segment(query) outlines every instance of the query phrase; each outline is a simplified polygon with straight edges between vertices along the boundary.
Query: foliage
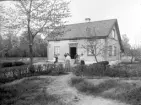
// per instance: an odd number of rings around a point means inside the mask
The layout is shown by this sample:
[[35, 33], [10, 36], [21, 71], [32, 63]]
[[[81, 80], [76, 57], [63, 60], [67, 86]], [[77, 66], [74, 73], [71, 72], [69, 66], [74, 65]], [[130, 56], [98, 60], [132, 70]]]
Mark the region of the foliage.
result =
[[0, 64], [2, 68], [15, 66], [20, 66], [25, 65], [25, 63], [20, 61], [16, 61], [14, 62], [4, 62]]
[[124, 64], [118, 65], [111, 67], [107, 65], [105, 67], [103, 64], [97, 63], [95, 64], [88, 65], [82, 66], [80, 65], [76, 66], [73, 73], [78, 76], [83, 76], [81, 75], [93, 77], [94, 76], [101, 76], [116, 77], [137, 77], [141, 76], [141, 69], [140, 64], [129, 64], [131, 65]]
[[[42, 56], [46, 55], [46, 50], [44, 44], [40, 44], [40, 50], [38, 48], [37, 50], [36, 44], [34, 47], [34, 41], [36, 36], [41, 34], [44, 35], [48, 36], [52, 31], [58, 27], [61, 28], [66, 21], [64, 19], [70, 16], [68, 6], [69, 2], [62, 0], [20, 0], [14, 3], [16, 7], [12, 8], [9, 8], [9, 11], [4, 11], [3, 15], [5, 15], [4, 22], [5, 22], [4, 29], [9, 37], [8, 40], [10, 47], [8, 46], [4, 52], [6, 53], [5, 56], [9, 56], [9, 52], [12, 48], [16, 49], [15, 48], [11, 43], [12, 37], [10, 36], [15, 35], [24, 30], [27, 33], [26, 40], [28, 47], [28, 52], [25, 51], [27, 50], [19, 50], [19, 46], [18, 49], [16, 45], [16, 47], [19, 52], [23, 52], [23, 54], [19, 55], [29, 56], [30, 58], [30, 63], [31, 67], [33, 64], [33, 60], [34, 52], [38, 51], [37, 54], [36, 55]], [[38, 54], [39, 51], [42, 49], [41, 46], [43, 47], [43, 54]], [[3, 30], [3, 32], [4, 36], [5, 34]], [[60, 35], [59, 33], [56, 35]], [[15, 54], [14, 56], [16, 56]]]
[[[52, 78], [44, 78], [36, 76], [32, 77], [30, 77], [26, 78], [21, 81], [17, 83], [3, 86], [0, 87], [0, 105], [13, 105], [11, 104], [18, 105], [27, 105], [31, 104], [40, 103], [43, 105], [53, 105], [50, 103], [55, 103], [55, 102], [60, 105], [64, 105], [56, 102], [60, 102], [57, 100], [59, 99], [54, 96], [50, 95], [46, 92], [46, 88], [43, 88], [42, 90], [42, 86], [47, 86], [52, 82]], [[39, 90], [41, 89], [41, 91], [37, 91]]]
[[71, 85], [77, 88], [79, 91], [84, 92], [95, 95], [97, 94], [97, 95], [104, 91], [105, 90], [109, 90], [107, 89], [112, 88], [118, 85], [118, 83], [116, 81], [112, 80], [108, 80], [104, 82], [100, 83], [102, 84], [96, 85], [95, 85], [85, 79], [76, 77], [73, 77], [72, 79], [71, 77], [70, 84]]
[[127, 35], [122, 35], [122, 43], [125, 55], [129, 55], [129, 53], [131, 46], [129, 43], [129, 37], [128, 39]]
[[[86, 78], [84, 79], [85, 78], [76, 77], [72, 77], [70, 81], [70, 85], [75, 87], [78, 91], [83, 92], [87, 94], [94, 95], [94, 96], [98, 96], [102, 97], [116, 100], [120, 100], [121, 102], [125, 102], [130, 104], [133, 105], [140, 105], [141, 101], [140, 99], [141, 97], [141, 87], [136, 83], [128, 82], [128, 80], [123, 80], [127, 82], [124, 82], [120, 79], [114, 79], [114, 78], [106, 80], [106, 79], [101, 82], [100, 83], [96, 85], [92, 80], [88, 81], [90, 80]], [[98, 82], [100, 80], [98, 79], [96, 80], [94, 80]]]
[[65, 71], [62, 64], [56, 64], [58, 65], [54, 64], [45, 64], [43, 65], [33, 65], [32, 67], [29, 65], [13, 67], [2, 68], [0, 72], [0, 83], [4, 83], [6, 82], [13, 81], [13, 80], [25, 77], [37, 75], [59, 75], [65, 73]]

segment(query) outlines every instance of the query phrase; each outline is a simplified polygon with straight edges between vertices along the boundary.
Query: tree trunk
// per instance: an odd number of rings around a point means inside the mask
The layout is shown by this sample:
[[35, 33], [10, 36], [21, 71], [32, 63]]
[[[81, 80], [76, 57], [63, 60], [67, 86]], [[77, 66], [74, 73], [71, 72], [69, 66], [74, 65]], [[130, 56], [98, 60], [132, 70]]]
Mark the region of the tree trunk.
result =
[[34, 65], [33, 64], [33, 44], [31, 44], [29, 45], [30, 57], [30, 66]]
[[131, 64], [133, 61], [133, 56], [131, 56]]
[[98, 62], [96, 55], [94, 55], [96, 62], [97, 64]]

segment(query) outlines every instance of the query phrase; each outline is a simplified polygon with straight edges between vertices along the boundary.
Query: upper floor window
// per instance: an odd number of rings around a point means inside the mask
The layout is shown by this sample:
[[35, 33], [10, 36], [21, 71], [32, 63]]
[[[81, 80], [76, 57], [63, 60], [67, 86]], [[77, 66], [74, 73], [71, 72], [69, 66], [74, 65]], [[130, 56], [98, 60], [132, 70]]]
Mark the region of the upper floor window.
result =
[[114, 38], [116, 38], [115, 32], [115, 29], [113, 29], [112, 32], [112, 38], [116, 39]]
[[60, 54], [60, 46], [54, 46], [54, 53], [55, 55], [58, 54], [56, 55]]

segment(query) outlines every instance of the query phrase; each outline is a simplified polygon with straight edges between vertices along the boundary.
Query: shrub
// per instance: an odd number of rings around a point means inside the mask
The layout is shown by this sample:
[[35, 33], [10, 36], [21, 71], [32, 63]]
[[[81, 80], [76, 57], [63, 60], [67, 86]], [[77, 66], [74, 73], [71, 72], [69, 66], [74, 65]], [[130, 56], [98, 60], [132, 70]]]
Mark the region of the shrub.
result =
[[30, 70], [28, 71], [32, 74], [35, 73], [35, 67], [32, 65], [30, 65], [28, 69]]
[[26, 64], [23, 62], [18, 61], [18, 63], [16, 60], [16, 63], [15, 61], [13, 66], [21, 66]]
[[109, 61], [102, 61], [97, 63], [102, 64], [106, 66], [107, 65], [109, 65]]
[[15, 88], [7, 87], [0, 87], [0, 104], [3, 105], [10, 105], [14, 103], [13, 97], [14, 98], [15, 98], [17, 94], [16, 95], [17, 91]]
[[16, 66], [20, 66], [25, 65], [25, 63], [20, 61], [15, 61], [17, 62], [4, 62], [0, 64], [1, 68], [10, 67]]
[[86, 76], [102, 76], [117, 77], [133, 77], [140, 76], [141, 74], [141, 73], [140, 69], [138, 68], [139, 70], [134, 70], [135, 68], [128, 66], [130, 67], [118, 66], [110, 67], [107, 62], [102, 63], [100, 62], [101, 63], [96, 63], [86, 66], [88, 65], [79, 65], [75, 67], [73, 73], [77, 76], [85, 75]]
[[102, 76], [103, 75], [105, 70], [105, 66], [103, 64], [99, 63], [94, 63], [96, 64], [92, 64], [88, 66], [86, 65], [80, 65], [76, 66], [74, 70], [74, 74], [78, 76], [83, 75], [92, 76], [96, 75], [94, 76]]
[[98, 85], [95, 85], [83, 78], [73, 77], [72, 76], [71, 80], [70, 84], [71, 82], [71, 86], [77, 87], [75, 88], [82, 92], [85, 92], [89, 94], [97, 94], [97, 95], [107, 90], [118, 86], [118, 85], [117, 81], [113, 80], [107, 80]]
[[11, 62], [3, 62], [1, 65], [2, 68], [7, 67], [12, 67], [13, 63]]
[[121, 68], [110, 68], [110, 67], [106, 69], [104, 74], [105, 76], [114, 77], [130, 77], [130, 73], [126, 70], [122, 70]]

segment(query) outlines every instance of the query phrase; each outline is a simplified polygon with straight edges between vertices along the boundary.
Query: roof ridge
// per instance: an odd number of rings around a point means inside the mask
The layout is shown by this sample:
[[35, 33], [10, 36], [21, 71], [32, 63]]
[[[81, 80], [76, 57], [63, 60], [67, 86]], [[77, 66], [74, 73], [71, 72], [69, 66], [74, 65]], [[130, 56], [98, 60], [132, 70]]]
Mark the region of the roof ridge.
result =
[[113, 19], [111, 19], [99, 20], [87, 22], [76, 23], [68, 24], [64, 25], [66, 26], [75, 25], [88, 23], [101, 22], [105, 21], [109, 21], [113, 20], [117, 21], [117, 19], [115, 18]]

